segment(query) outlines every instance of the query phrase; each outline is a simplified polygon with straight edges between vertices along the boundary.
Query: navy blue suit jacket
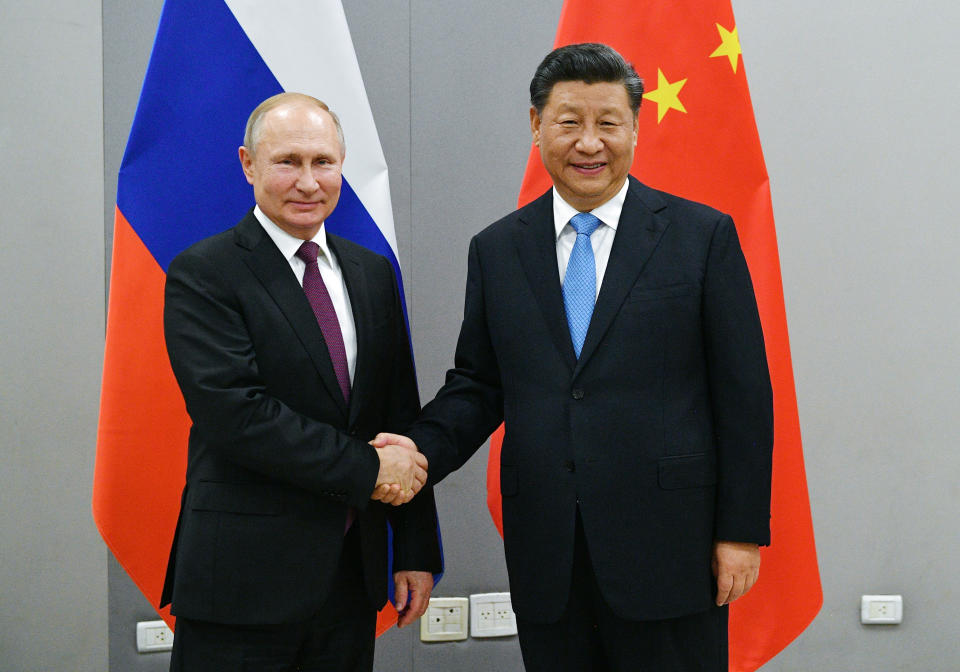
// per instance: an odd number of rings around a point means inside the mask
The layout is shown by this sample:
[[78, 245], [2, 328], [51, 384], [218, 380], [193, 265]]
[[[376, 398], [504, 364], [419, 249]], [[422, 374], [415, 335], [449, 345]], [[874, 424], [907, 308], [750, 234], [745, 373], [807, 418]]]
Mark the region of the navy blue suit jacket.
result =
[[357, 333], [357, 361], [349, 406], [342, 396], [318, 322], [288, 263], [251, 212], [234, 228], [199, 242], [173, 259], [166, 278], [164, 321], [167, 349], [191, 419], [186, 483], [162, 600], [177, 616], [222, 623], [282, 623], [306, 619], [320, 610], [332, 585], [342, 547], [348, 506], [357, 507], [366, 586], [371, 608], [379, 608], [387, 601], [387, 517], [395, 528], [394, 570], [411, 569], [437, 572], [441, 570], [432, 490], [424, 489], [412, 503], [395, 509], [370, 500], [380, 465], [374, 450], [366, 442], [380, 431], [403, 431], [420, 410], [412, 358], [393, 267], [385, 258], [340, 237], [328, 234], [329, 246], [338, 259], [350, 297]]
[[772, 397], [762, 333], [750, 277], [731, 218], [711, 208], [649, 188], [632, 178], [588, 333], [579, 360], [575, 356], [565, 316], [557, 263], [551, 192], [488, 227], [471, 240], [464, 315], [453, 367], [435, 400], [426, 406], [410, 434], [429, 460], [431, 483], [463, 464], [501, 421], [506, 422], [501, 459], [504, 541], [514, 609], [529, 621], [552, 622], [562, 614], [570, 583], [576, 510], [578, 506], [598, 583], [607, 602], [620, 616], [639, 620], [668, 618], [706, 610], [715, 598], [710, 556], [714, 539], [768, 544], [771, 457], [773, 436]]

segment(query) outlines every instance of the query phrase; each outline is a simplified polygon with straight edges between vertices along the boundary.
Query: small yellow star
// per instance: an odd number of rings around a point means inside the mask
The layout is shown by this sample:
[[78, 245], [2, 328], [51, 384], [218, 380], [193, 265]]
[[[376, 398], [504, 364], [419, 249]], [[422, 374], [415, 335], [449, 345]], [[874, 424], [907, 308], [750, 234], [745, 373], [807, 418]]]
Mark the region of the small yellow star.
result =
[[658, 88], [645, 94], [643, 98], [654, 101], [658, 106], [658, 124], [661, 122], [668, 110], [673, 109], [686, 113], [684, 106], [679, 99], [678, 94], [688, 79], [685, 78], [673, 83], [668, 82], [662, 71], [658, 67]]
[[718, 57], [727, 56], [732, 67], [734, 73], [736, 73], [740, 54], [742, 53], [736, 27], [731, 31], [727, 31], [722, 25], [716, 24], [721, 40], [721, 44], [710, 56], [711, 58]]

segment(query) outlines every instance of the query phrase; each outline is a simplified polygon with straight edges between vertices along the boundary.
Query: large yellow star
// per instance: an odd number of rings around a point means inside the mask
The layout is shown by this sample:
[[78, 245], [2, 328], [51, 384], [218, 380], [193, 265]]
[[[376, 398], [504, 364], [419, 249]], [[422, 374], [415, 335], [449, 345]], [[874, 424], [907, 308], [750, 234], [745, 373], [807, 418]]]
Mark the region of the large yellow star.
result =
[[736, 26], [731, 31], [727, 31], [722, 25], [716, 24], [721, 40], [721, 44], [710, 56], [711, 58], [718, 57], [727, 56], [732, 67], [734, 73], [736, 73], [740, 54], [742, 53]]
[[687, 80], [686, 78], [673, 83], [668, 82], [662, 71], [658, 68], [658, 88], [654, 90], [644, 94], [643, 98], [654, 101], [658, 106], [658, 124], [661, 122], [668, 110], [673, 109], [686, 113], [684, 106], [680, 101], [678, 95]]

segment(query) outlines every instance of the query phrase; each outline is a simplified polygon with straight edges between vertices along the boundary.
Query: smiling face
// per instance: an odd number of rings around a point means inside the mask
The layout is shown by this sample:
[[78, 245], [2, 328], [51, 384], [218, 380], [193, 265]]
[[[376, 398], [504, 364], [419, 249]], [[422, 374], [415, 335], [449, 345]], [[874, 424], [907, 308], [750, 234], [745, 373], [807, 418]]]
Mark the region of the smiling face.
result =
[[532, 107], [530, 112], [533, 141], [539, 146], [543, 163], [561, 197], [580, 212], [590, 211], [613, 197], [622, 186], [631, 166], [637, 141], [638, 117], [631, 109], [627, 90], [621, 82], [600, 82], [591, 84], [581, 81], [562, 81], [555, 83], [540, 115]]
[[253, 148], [240, 147], [239, 156], [248, 182], [253, 185], [255, 199], [261, 210], [284, 231], [297, 238], [308, 240], [315, 236], [324, 221], [338, 204], [342, 181], [343, 151], [333, 119], [328, 112], [312, 104], [297, 101], [277, 106], [264, 114]]

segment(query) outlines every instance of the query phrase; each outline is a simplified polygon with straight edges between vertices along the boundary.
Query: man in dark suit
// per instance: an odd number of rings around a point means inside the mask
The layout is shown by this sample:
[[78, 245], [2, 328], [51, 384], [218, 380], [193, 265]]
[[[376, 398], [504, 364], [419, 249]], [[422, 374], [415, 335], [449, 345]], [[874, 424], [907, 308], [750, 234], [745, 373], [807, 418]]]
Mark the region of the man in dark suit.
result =
[[[408, 436], [429, 459], [431, 484], [462, 465], [501, 421], [506, 425], [500, 464], [505, 554], [524, 661], [528, 671], [637, 670], [727, 670], [726, 605], [750, 589], [759, 574], [759, 545], [769, 543], [769, 504], [772, 437], [772, 396], [760, 323], [749, 273], [730, 217], [710, 208], [649, 188], [628, 175], [637, 139], [642, 82], [620, 55], [606, 45], [584, 44], [558, 48], [542, 61], [531, 83], [531, 130], [554, 189], [476, 235], [470, 244], [464, 316], [453, 367], [435, 400], [427, 405]], [[374, 445], [405, 444], [401, 436], [380, 436]]]
[[197, 243], [172, 261], [167, 276], [164, 317], [167, 348], [192, 421], [185, 488], [163, 596], [178, 618], [171, 669], [203, 672], [247, 670], [372, 671], [375, 619], [387, 596], [387, 519], [394, 528], [393, 567], [401, 626], [416, 620], [425, 609], [440, 563], [433, 498], [428, 487], [412, 502], [395, 509], [369, 499], [379, 485], [398, 504], [408, 501], [426, 480], [426, 460], [417, 452], [398, 447], [374, 448], [366, 442], [385, 426], [403, 431], [420, 410], [412, 360], [394, 271], [387, 259], [325, 231], [322, 223], [338, 204], [345, 146], [338, 118], [321, 101], [289, 92], [265, 100], [251, 115], [239, 156], [257, 204], [234, 228]]

